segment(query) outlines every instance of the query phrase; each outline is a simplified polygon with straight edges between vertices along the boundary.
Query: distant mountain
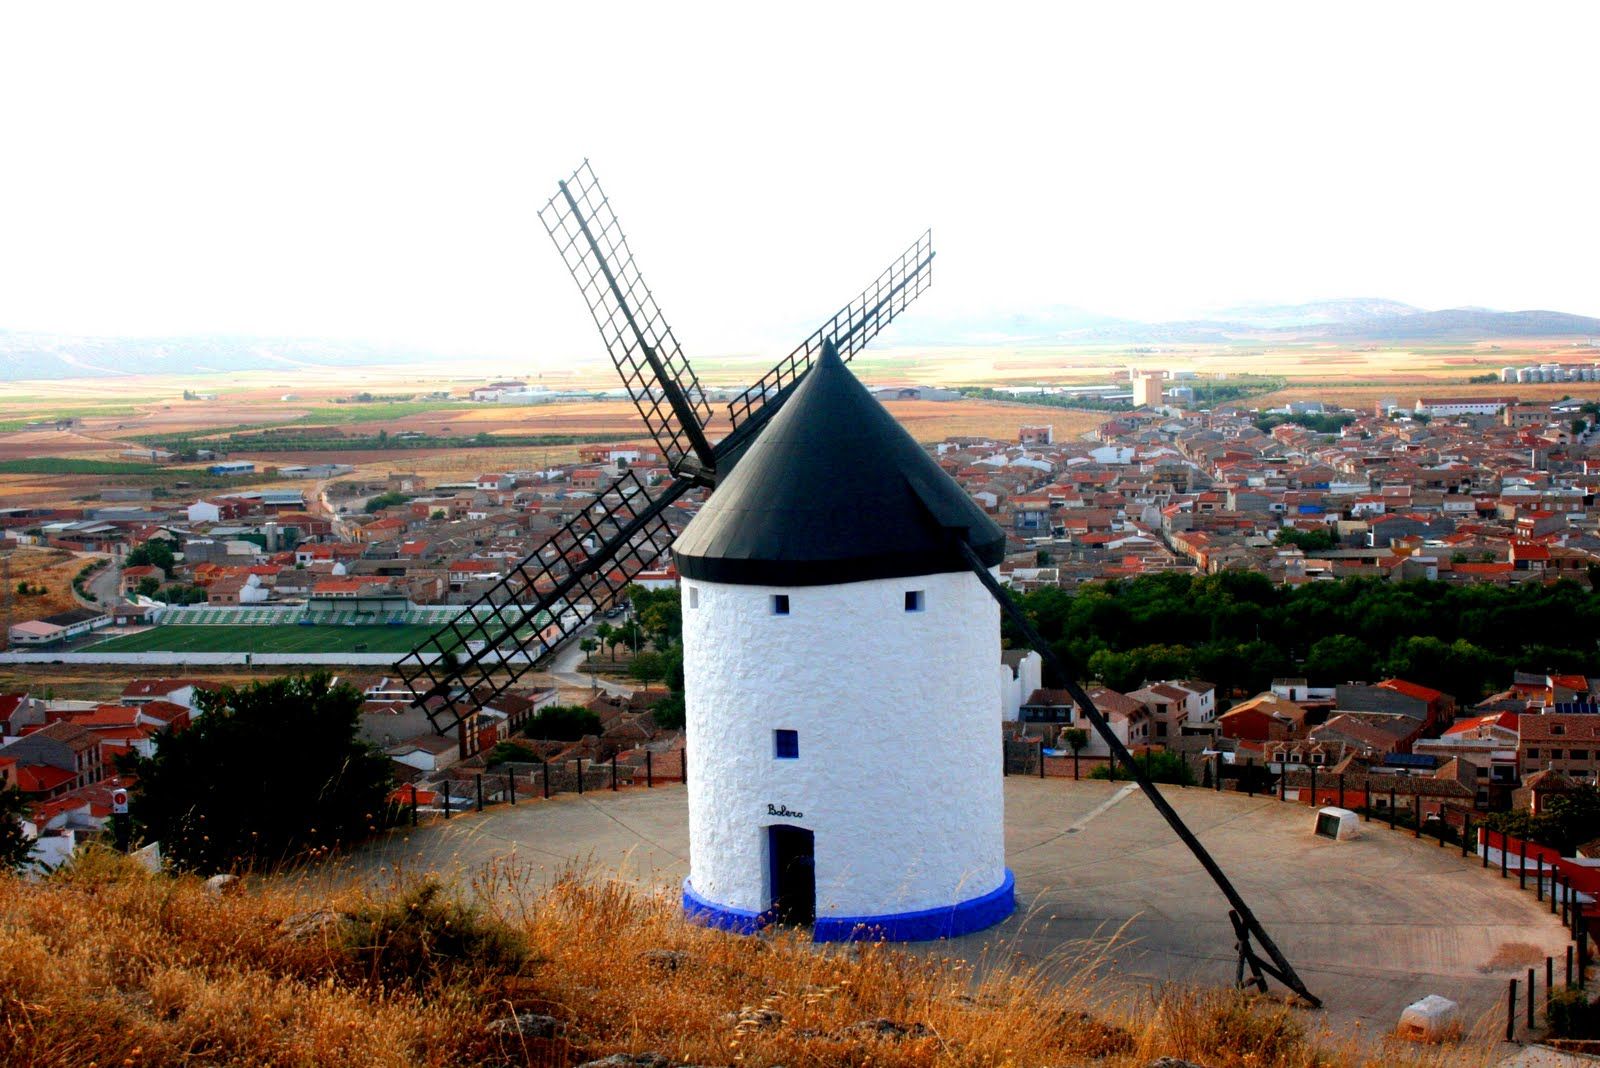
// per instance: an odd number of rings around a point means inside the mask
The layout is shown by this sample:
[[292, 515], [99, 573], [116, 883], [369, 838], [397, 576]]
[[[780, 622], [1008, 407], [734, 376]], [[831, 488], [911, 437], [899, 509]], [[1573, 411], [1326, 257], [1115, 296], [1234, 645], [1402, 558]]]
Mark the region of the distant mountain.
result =
[[[884, 339], [895, 345], [941, 345], [982, 346], [1191, 344], [1218, 345], [1247, 341], [1339, 340], [1412, 341], [1531, 337], [1600, 337], [1600, 318], [1544, 310], [1502, 311], [1480, 308], [1426, 310], [1382, 298], [1352, 298], [1286, 305], [1250, 305], [1220, 310], [1211, 318], [1156, 322], [1111, 317], [1068, 305], [960, 316], [938, 315], [930, 310], [898, 320]], [[219, 336], [148, 338], [76, 337], [0, 330], [0, 381], [148, 374], [182, 374], [305, 367], [352, 367], [440, 360], [444, 354], [419, 348], [337, 340]]]
[[896, 336], [897, 342], [915, 344], [1218, 344], [1263, 340], [1458, 340], [1523, 337], [1600, 337], [1600, 318], [1543, 310], [1505, 312], [1480, 308], [1461, 308], [1432, 311], [1381, 298], [1354, 298], [1289, 305], [1256, 305], [1219, 310], [1216, 318], [1153, 322], [1105, 317], [1069, 308], [1019, 315], [998, 314], [945, 321], [914, 319]]
[[113, 376], [135, 374], [186, 374], [315, 366], [352, 366], [410, 362], [434, 355], [418, 350], [345, 341], [281, 338], [210, 336], [154, 338], [120, 338], [80, 337], [0, 330], [0, 381]]
[[1280, 328], [1321, 324], [1341, 324], [1381, 318], [1401, 317], [1418, 313], [1423, 310], [1400, 302], [1377, 298], [1347, 298], [1290, 305], [1249, 305], [1226, 309], [1216, 313], [1217, 318], [1261, 327]]

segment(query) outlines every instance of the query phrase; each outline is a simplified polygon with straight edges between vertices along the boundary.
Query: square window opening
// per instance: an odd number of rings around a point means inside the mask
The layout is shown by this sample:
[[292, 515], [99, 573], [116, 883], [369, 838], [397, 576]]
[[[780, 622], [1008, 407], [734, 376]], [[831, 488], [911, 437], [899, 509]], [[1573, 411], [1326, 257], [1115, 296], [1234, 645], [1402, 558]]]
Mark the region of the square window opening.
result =
[[699, 592], [697, 588], [691, 587], [688, 590], [688, 608], [692, 610], [698, 608], [699, 604]]
[[789, 595], [773, 595], [771, 598], [771, 613], [775, 615], [788, 615], [790, 611]]
[[924, 591], [920, 590], [905, 591], [904, 600], [904, 607], [906, 612], [919, 612], [923, 610], [924, 606]]
[[775, 757], [779, 759], [797, 759], [799, 754], [798, 735], [797, 730], [781, 729], [774, 730]]

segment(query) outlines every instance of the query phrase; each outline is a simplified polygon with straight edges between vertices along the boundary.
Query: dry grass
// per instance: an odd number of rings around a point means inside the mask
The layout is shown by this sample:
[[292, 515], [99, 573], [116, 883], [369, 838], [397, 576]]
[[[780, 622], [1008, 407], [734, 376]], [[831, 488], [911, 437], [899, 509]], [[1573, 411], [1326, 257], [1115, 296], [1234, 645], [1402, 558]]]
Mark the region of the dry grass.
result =
[[[453, 899], [417, 882], [381, 890], [321, 887], [314, 879], [263, 881], [238, 894], [212, 895], [198, 879], [148, 875], [108, 853], [90, 853], [72, 870], [35, 885], [0, 878], [0, 1063], [16, 1066], [174, 1064], [237, 1065], [567, 1065], [616, 1052], [657, 1052], [675, 1063], [898, 1066], [1141, 1065], [1160, 1055], [1184, 1057], [1218, 1068], [1326, 1068], [1487, 1063], [1480, 1049], [1396, 1047], [1367, 1054], [1315, 1046], [1298, 1010], [1225, 992], [1174, 990], [1130, 1000], [1092, 976], [1100, 959], [1086, 952], [1080, 967], [1045, 982], [1035, 972], [991, 970], [980, 977], [962, 962], [880, 946], [817, 948], [792, 936], [741, 938], [689, 926], [668, 898], [625, 885], [570, 875], [540, 894], [511, 868], [492, 873]], [[542, 1021], [518, 1013], [554, 1017], [555, 1034], [538, 1035]]]
[[[0, 592], [0, 597], [9, 595], [16, 621], [67, 611], [78, 607], [72, 593], [71, 581], [90, 561], [78, 558], [66, 550], [29, 547], [0, 550], [0, 574], [10, 589]], [[30, 589], [42, 587], [45, 592], [38, 594], [18, 595], [17, 584], [27, 582]]]

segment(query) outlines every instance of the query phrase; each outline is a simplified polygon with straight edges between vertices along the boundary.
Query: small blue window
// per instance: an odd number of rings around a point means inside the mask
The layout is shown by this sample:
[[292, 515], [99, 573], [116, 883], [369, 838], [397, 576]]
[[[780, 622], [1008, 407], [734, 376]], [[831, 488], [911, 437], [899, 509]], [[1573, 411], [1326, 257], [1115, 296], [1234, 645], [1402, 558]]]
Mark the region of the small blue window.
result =
[[911, 591], [906, 591], [904, 597], [904, 603], [905, 611], [910, 612], [919, 612], [923, 610], [924, 604], [923, 591], [919, 590], [913, 590]]
[[789, 599], [788, 595], [773, 595], [771, 600], [772, 610], [772, 614], [779, 615], [785, 615], [789, 614]]
[[779, 729], [774, 731], [775, 745], [775, 756], [779, 759], [797, 759], [799, 754], [798, 735], [797, 730]]

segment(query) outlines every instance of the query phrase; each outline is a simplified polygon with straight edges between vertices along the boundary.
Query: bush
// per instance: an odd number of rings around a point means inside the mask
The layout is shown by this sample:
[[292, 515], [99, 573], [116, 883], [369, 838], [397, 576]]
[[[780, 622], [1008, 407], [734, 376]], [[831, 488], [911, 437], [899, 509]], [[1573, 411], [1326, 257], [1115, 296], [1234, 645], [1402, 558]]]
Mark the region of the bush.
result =
[[392, 899], [375, 902], [355, 913], [345, 932], [344, 944], [365, 979], [387, 986], [407, 985], [423, 990], [438, 981], [448, 982], [464, 973], [509, 974], [518, 970], [527, 956], [526, 943], [515, 930], [483, 914], [480, 908], [455, 900], [438, 881], [428, 880]]
[[530, 738], [561, 741], [576, 741], [587, 735], [598, 735], [601, 730], [600, 717], [581, 705], [552, 705], [538, 711], [523, 727], [523, 734]]
[[[1192, 768], [1180, 754], [1166, 751], [1152, 750], [1134, 758], [1137, 766], [1154, 782], [1188, 786], [1196, 783]], [[1092, 779], [1112, 779], [1110, 763], [1094, 768], [1088, 776]], [[1116, 778], [1125, 779], [1131, 778], [1125, 768], [1118, 771]]]
[[1584, 990], [1570, 987], [1561, 987], [1550, 992], [1546, 1023], [1551, 1037], [1566, 1038], [1594, 1038], [1600, 1031], [1600, 1016]]

